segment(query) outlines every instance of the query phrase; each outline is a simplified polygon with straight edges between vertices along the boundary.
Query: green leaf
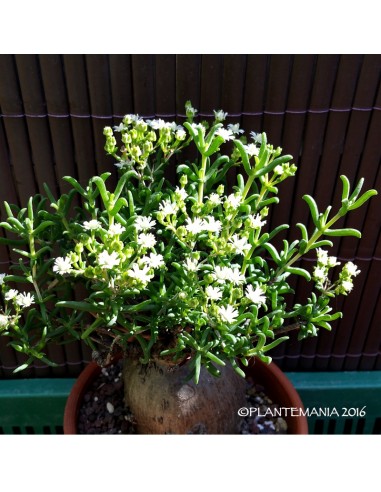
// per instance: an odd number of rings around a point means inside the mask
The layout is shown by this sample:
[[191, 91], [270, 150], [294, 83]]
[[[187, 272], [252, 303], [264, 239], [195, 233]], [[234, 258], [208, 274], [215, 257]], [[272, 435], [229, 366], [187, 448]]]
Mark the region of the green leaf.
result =
[[135, 213], [134, 201], [133, 196], [130, 190], [129, 189], [127, 193], [128, 197], [128, 202], [130, 217], [134, 215]]
[[4, 201], [4, 206], [8, 217], [12, 217], [14, 216], [10, 206], [7, 201]]
[[273, 349], [274, 348], [285, 341], [289, 339], [289, 337], [288, 336], [285, 336], [278, 338], [269, 344], [263, 347], [262, 352], [266, 352]]
[[224, 361], [212, 353], [213, 352], [207, 351], [205, 355], [211, 360], [217, 364], [223, 366], [225, 366], [226, 365]]
[[341, 175], [340, 178], [343, 184], [342, 197], [342, 201], [347, 200], [348, 200], [350, 187], [350, 183], [348, 179], [345, 175]]
[[229, 360], [233, 368], [237, 374], [244, 378], [246, 377], [245, 373], [244, 372], [239, 366], [237, 362], [234, 358], [230, 358]]
[[[110, 215], [115, 217], [115, 215], [119, 212], [122, 207], [128, 207], [128, 203], [126, 199], [124, 197], [120, 197], [116, 202], [114, 206], [109, 212]], [[131, 211], [131, 208], [130, 209]]]
[[201, 353], [197, 353], [196, 357], [195, 355], [194, 366], [194, 378], [195, 384], [198, 384], [200, 376], [201, 368]]
[[250, 164], [248, 155], [244, 147], [243, 143], [239, 140], [234, 140], [234, 143], [238, 149], [240, 154], [245, 171], [249, 176], [252, 174], [252, 170]]
[[340, 229], [333, 229], [335, 230], [328, 229], [324, 230], [324, 235], [337, 237], [340, 236], [353, 236], [359, 238], [361, 238], [361, 232], [355, 229], [351, 228], [344, 228]]
[[33, 235], [38, 237], [38, 235], [48, 227], [49, 227], [56, 224], [52, 221], [44, 221], [33, 231]]
[[106, 188], [105, 183], [102, 177], [96, 176], [91, 179], [91, 180], [97, 187], [101, 196], [103, 203], [106, 209], [108, 208], [109, 200], [109, 193]]
[[317, 205], [314, 199], [314, 198], [309, 195], [304, 195], [303, 198], [307, 203], [310, 209], [311, 214], [314, 225], [318, 228], [320, 228], [319, 219], [319, 214]]
[[311, 279], [311, 276], [309, 272], [306, 270], [302, 268], [293, 267], [290, 267], [286, 268], [286, 271], [292, 274], [299, 275], [303, 277], [308, 281], [312, 280]]
[[356, 187], [349, 198], [349, 202], [351, 202], [355, 200], [357, 200], [357, 198], [361, 191], [362, 187], [364, 183], [364, 178], [361, 178], [358, 183]]
[[290, 155], [283, 155], [285, 156], [280, 156], [272, 161], [268, 164], [262, 168], [254, 172], [254, 177], [259, 177], [266, 174], [270, 172], [277, 166], [283, 163], [289, 162], [293, 157]]
[[[63, 180], [67, 182], [79, 193], [83, 196], [86, 196], [86, 192], [85, 191], [75, 178], [69, 176], [65, 176], [64, 175]], [[52, 201], [52, 203], [55, 203], [55, 201]]]
[[205, 176], [206, 180], [210, 179], [210, 178], [216, 170], [217, 171], [220, 166], [225, 164], [229, 162], [229, 157], [224, 155], [219, 157], [218, 157], [209, 169]]
[[82, 340], [84, 340], [89, 337], [90, 334], [100, 326], [100, 325], [105, 324], [105, 321], [101, 318], [97, 318], [83, 333], [81, 337]]
[[102, 309], [92, 304], [82, 301], [60, 301], [56, 303], [56, 307], [61, 307], [71, 309], [89, 312], [100, 312], [101, 310]]
[[209, 157], [219, 150], [220, 146], [226, 141], [223, 138], [223, 137], [217, 135], [212, 142], [207, 151], [204, 151], [204, 155], [208, 157]]
[[281, 263], [281, 259], [277, 251], [273, 245], [269, 243], [266, 243], [262, 246], [269, 252], [273, 259], [276, 264], [278, 265]]
[[30, 197], [28, 201], [28, 206], [27, 204], [28, 212], [28, 217], [31, 222], [31, 224], [33, 224], [34, 218], [33, 201], [33, 197]]
[[351, 205], [348, 208], [348, 210], [354, 210], [360, 207], [361, 206], [368, 200], [373, 196], [379, 195], [378, 194], [378, 192], [374, 189], [370, 190], [369, 190], [365, 193], [357, 200]]
[[326, 246], [332, 247], [333, 245], [332, 241], [328, 240], [322, 240], [313, 244], [309, 249], [309, 250]]

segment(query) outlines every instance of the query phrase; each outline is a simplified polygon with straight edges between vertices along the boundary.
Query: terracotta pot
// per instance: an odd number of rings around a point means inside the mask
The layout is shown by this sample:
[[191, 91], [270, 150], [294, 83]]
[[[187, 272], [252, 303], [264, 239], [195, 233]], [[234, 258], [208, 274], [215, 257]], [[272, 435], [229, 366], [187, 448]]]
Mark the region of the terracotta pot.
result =
[[[290, 381], [283, 372], [273, 363], [267, 365], [254, 358], [244, 370], [247, 376], [251, 378], [258, 384], [264, 386], [268, 396], [285, 409], [282, 412], [282, 416], [287, 422], [289, 434], [308, 434], [308, 424], [306, 416], [293, 416], [290, 409], [304, 409], [303, 404], [296, 390]], [[89, 387], [95, 378], [99, 376], [101, 369], [95, 362], [91, 362], [82, 372], [76, 381], [70, 393], [65, 407], [64, 416], [64, 434], [77, 434], [77, 420], [83, 397]]]

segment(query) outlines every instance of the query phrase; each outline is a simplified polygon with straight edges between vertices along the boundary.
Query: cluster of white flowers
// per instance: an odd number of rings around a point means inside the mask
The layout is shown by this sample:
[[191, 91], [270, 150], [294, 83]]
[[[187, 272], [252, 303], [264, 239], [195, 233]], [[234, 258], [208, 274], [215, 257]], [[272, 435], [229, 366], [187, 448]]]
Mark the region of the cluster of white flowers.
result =
[[109, 269], [113, 269], [114, 267], [119, 265], [121, 260], [117, 252], [113, 251], [112, 253], [108, 253], [108, 251], [104, 250], [97, 256], [97, 260], [98, 264], [101, 268], [109, 270]]
[[244, 256], [251, 248], [251, 246], [246, 237], [241, 237], [237, 234], [235, 234], [229, 239], [229, 243], [231, 248], [235, 254]]
[[218, 265], [214, 267], [214, 271], [211, 274], [214, 281], [218, 283], [225, 283], [226, 281], [230, 282], [234, 285], [240, 285], [246, 282], [246, 277], [240, 271], [239, 265], [233, 265], [232, 267], [222, 266]]
[[12, 301], [18, 306], [22, 308], [30, 307], [35, 301], [34, 296], [33, 294], [24, 292], [22, 293], [15, 289], [10, 289], [5, 293], [4, 298], [7, 301]]
[[233, 133], [230, 129], [226, 129], [222, 127], [218, 129], [215, 134], [216, 136], [220, 136], [225, 142], [230, 140], [234, 140], [235, 139], [235, 135]]
[[242, 203], [242, 198], [241, 194], [237, 193], [233, 194], [231, 194], [226, 197], [225, 196], [225, 200], [224, 204], [225, 208], [230, 209], [236, 210]]
[[126, 231], [125, 227], [118, 223], [114, 223], [109, 226], [108, 234], [112, 236], [118, 236], [124, 232]]
[[239, 313], [238, 312], [234, 307], [229, 304], [226, 306], [219, 306], [218, 309], [218, 313], [222, 321], [231, 324], [235, 322], [237, 318]]
[[179, 209], [179, 207], [177, 203], [176, 202], [172, 202], [168, 199], [164, 199], [159, 205], [159, 211], [162, 217], [166, 218], [171, 215], [176, 215]]
[[135, 220], [135, 226], [137, 230], [138, 231], [142, 231], [144, 232], [151, 229], [155, 226], [156, 222], [156, 221], [149, 217], [143, 216], [137, 216]]
[[246, 220], [246, 222], [247, 226], [251, 229], [259, 229], [265, 225], [266, 224], [266, 220], [262, 220], [262, 218], [260, 214], [259, 213], [255, 215], [249, 215]]
[[266, 304], [266, 298], [265, 293], [262, 287], [257, 287], [254, 289], [252, 285], [248, 285], [245, 292], [246, 297], [254, 304], [258, 305], [265, 304]]
[[318, 247], [316, 251], [317, 255], [317, 264], [313, 271], [313, 277], [318, 287], [321, 289], [325, 288], [326, 283], [327, 285], [328, 279], [329, 269], [341, 264], [337, 262], [337, 258], [333, 256], [328, 256], [328, 252]]
[[93, 220], [87, 221], [86, 220], [83, 224], [83, 227], [87, 230], [93, 231], [96, 230], [100, 229], [102, 226], [102, 225], [98, 220], [94, 219]]
[[335, 292], [338, 294], [343, 294], [345, 295], [351, 292], [353, 288], [353, 282], [352, 277], [358, 276], [357, 275], [362, 272], [358, 268], [353, 262], [349, 261], [344, 266], [342, 270], [339, 275], [339, 278]]
[[3, 329], [7, 327], [9, 322], [9, 317], [7, 315], [1, 314], [0, 315], [0, 329]]

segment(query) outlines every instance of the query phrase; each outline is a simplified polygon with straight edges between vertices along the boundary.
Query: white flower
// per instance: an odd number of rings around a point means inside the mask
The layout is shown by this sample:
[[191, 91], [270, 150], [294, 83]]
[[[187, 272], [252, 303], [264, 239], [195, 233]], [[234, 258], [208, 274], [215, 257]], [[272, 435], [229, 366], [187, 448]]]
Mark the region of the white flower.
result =
[[238, 135], [241, 133], [244, 133], [244, 130], [239, 128], [239, 123], [235, 124], [228, 124], [228, 128], [233, 134]]
[[131, 167], [132, 161], [128, 159], [124, 160], [121, 160], [115, 163], [115, 166], [120, 169], [123, 169]]
[[353, 284], [351, 280], [344, 280], [341, 282], [341, 286], [345, 292], [349, 293], [353, 288]]
[[283, 173], [283, 167], [280, 165], [279, 165], [275, 167], [273, 171], [275, 173], [273, 174], [282, 175]]
[[252, 215], [248, 217], [249, 225], [250, 228], [255, 229], [261, 228], [262, 226], [266, 224], [266, 221], [261, 220], [261, 218], [260, 214], [256, 214], [255, 216]]
[[259, 154], [259, 148], [254, 144], [247, 144], [249, 145], [245, 145], [244, 147], [246, 151], [249, 156], [258, 156]]
[[236, 254], [245, 255], [247, 251], [251, 248], [251, 246], [248, 242], [247, 238], [245, 237], [240, 238], [238, 234], [234, 234], [230, 239], [230, 243], [233, 248], [233, 249]]
[[214, 271], [212, 274], [213, 279], [219, 283], [222, 283], [227, 280], [228, 276], [230, 276], [232, 270], [228, 267], [222, 266], [215, 266]]
[[258, 287], [254, 290], [252, 285], [248, 285], [245, 293], [246, 297], [250, 300], [255, 304], [265, 304], [266, 302], [266, 297], [264, 292], [262, 288]]
[[157, 222], [149, 217], [143, 216], [138, 216], [135, 221], [135, 226], [138, 231], [146, 231], [152, 228], [156, 223]]
[[4, 273], [0, 274], [0, 284], [1, 286], [4, 282], [4, 279], [6, 275], [7, 274]]
[[187, 258], [185, 261], [185, 267], [189, 272], [193, 272], [198, 270], [198, 261], [195, 259]]
[[53, 272], [55, 272], [59, 274], [59, 275], [63, 275], [71, 272], [72, 268], [72, 264], [70, 258], [68, 257], [57, 257], [55, 260], [53, 267]]
[[114, 251], [110, 255], [105, 249], [103, 252], [99, 254], [97, 260], [100, 267], [107, 269], [111, 269], [115, 266], [119, 265], [120, 261], [120, 258], [118, 257], [118, 253]]
[[110, 235], [119, 235], [123, 233], [126, 230], [125, 227], [118, 223], [113, 223], [115, 224], [110, 225], [109, 230], [110, 231], [108, 231]]
[[318, 266], [314, 268], [313, 275], [314, 279], [321, 283], [325, 282], [325, 281], [327, 278], [327, 272], [326, 268], [318, 267]]
[[5, 293], [4, 298], [6, 301], [16, 299], [19, 294], [19, 292], [15, 289], [11, 289]]
[[186, 223], [185, 227], [188, 232], [195, 235], [205, 230], [205, 221], [198, 217], [194, 217], [193, 221], [189, 218], [186, 219]]
[[132, 268], [133, 269], [128, 270], [127, 274], [131, 277], [144, 284], [146, 284], [152, 279], [154, 275], [150, 272], [149, 274], [150, 268], [149, 266], [144, 266], [141, 270], [137, 264], [134, 264]]
[[327, 266], [330, 268], [332, 268], [338, 265], [340, 265], [340, 262], [338, 262], [336, 257], [334, 256], [330, 256], [329, 258], [328, 256]]
[[97, 220], [93, 219], [94, 220], [86, 221], [83, 223], [83, 227], [87, 230], [96, 230], [102, 227], [101, 223]]
[[176, 214], [179, 209], [178, 205], [177, 204], [166, 199], [167, 200], [165, 200], [159, 204], [159, 209], [163, 215], [165, 217], [169, 215], [171, 215]]
[[9, 320], [8, 316], [1, 314], [0, 315], [0, 329], [3, 328], [5, 328], [8, 324]]
[[223, 322], [229, 323], [233, 323], [236, 319], [238, 316], [238, 311], [228, 304], [226, 307], [222, 306], [218, 308], [218, 313]]
[[317, 248], [316, 253], [317, 253], [318, 261], [320, 264], [326, 266], [328, 263], [328, 255], [327, 251], [320, 249], [322, 248]]
[[214, 233], [218, 235], [220, 233], [221, 229], [221, 221], [215, 219], [214, 216], [206, 216], [204, 220], [204, 230]]
[[225, 203], [227, 203], [231, 208], [236, 209], [239, 207], [242, 202], [242, 198], [240, 194], [231, 194], [227, 197], [226, 198]]
[[217, 110], [219, 111], [214, 110], [215, 119], [217, 122], [221, 122], [225, 120], [228, 114], [229, 113], [222, 111], [224, 110]]
[[238, 266], [233, 268], [222, 266], [224, 267], [216, 266], [212, 274], [212, 278], [219, 283], [224, 283], [225, 281], [229, 281], [236, 285], [242, 284], [245, 280], [245, 276], [240, 273]]
[[215, 135], [222, 137], [224, 140], [225, 141], [234, 140], [235, 138], [235, 137], [230, 129], [220, 128], [216, 131]]
[[32, 294], [23, 292], [17, 295], [16, 299], [16, 303], [21, 307], [27, 307], [32, 306], [30, 305], [34, 303], [34, 297]]
[[152, 269], [158, 268], [164, 265], [164, 262], [162, 254], [150, 253], [150, 255], [141, 257], [139, 261], [143, 264], [145, 264], [150, 268], [154, 268]]
[[184, 129], [182, 128], [181, 128], [177, 130], [175, 134], [176, 139], [181, 141], [185, 139], [186, 137], [186, 133]]
[[116, 126], [113, 127], [114, 131], [119, 132], [120, 132], [125, 129], [125, 125], [122, 123], [124, 122], [120, 123], [120, 125]]
[[216, 193], [211, 193], [208, 198], [208, 199], [211, 203], [213, 206], [217, 206], [217, 205], [221, 204], [221, 197]]
[[252, 131], [250, 134], [255, 143], [260, 144], [262, 143], [262, 135], [261, 133], [257, 133]]
[[186, 199], [188, 195], [185, 189], [183, 188], [176, 187], [175, 192], [175, 196], [180, 199], [183, 200], [185, 200]]
[[151, 233], [140, 233], [137, 239], [137, 243], [141, 246], [145, 248], [151, 248], [155, 246], [156, 242], [155, 236]]
[[232, 268], [230, 273], [228, 277], [228, 280], [232, 282], [235, 285], [239, 285], [245, 282], [245, 277], [244, 275], [240, 273], [239, 267], [234, 267], [236, 268]]
[[140, 118], [138, 114], [126, 114], [123, 119], [123, 123], [126, 125], [128, 125], [139, 120]]
[[152, 120], [146, 120], [147, 124], [148, 124], [155, 130], [163, 128], [167, 126], [167, 124], [164, 120], [160, 119], [156, 119]]
[[209, 286], [206, 287], [205, 292], [207, 297], [212, 300], [220, 300], [222, 297], [222, 293], [221, 289], [217, 288], [218, 287], [213, 287], [209, 285]]
[[361, 272], [356, 265], [352, 262], [347, 262], [345, 265], [345, 269], [350, 276], [356, 276]]

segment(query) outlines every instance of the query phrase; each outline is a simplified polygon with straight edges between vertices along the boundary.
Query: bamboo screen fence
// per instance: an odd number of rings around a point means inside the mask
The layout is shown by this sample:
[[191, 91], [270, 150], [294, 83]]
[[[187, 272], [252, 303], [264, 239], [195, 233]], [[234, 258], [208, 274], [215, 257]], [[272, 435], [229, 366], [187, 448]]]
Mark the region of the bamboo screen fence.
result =
[[[66, 191], [61, 176], [72, 175], [84, 183], [92, 175], [113, 169], [113, 162], [104, 154], [103, 126], [116, 124], [125, 113], [184, 120], [184, 102], [190, 99], [203, 118], [209, 117], [214, 109], [223, 109], [229, 113], [228, 122], [238, 122], [247, 131], [266, 131], [269, 141], [293, 156], [298, 167], [297, 176], [285, 182], [280, 189], [280, 204], [273, 211], [268, 221], [270, 226], [286, 223], [308, 222], [308, 208], [301, 198], [305, 193], [313, 194], [322, 210], [330, 203], [337, 205], [340, 193], [339, 174], [346, 174], [352, 182], [364, 176], [367, 188], [373, 187], [381, 191], [380, 157], [381, 147], [381, 104], [380, 79], [381, 57], [376, 55], [66, 55], [0, 55], [0, 199], [25, 205], [29, 196], [41, 190], [45, 181], [55, 192]], [[355, 289], [350, 297], [338, 299], [336, 307], [344, 312], [344, 318], [336, 322], [333, 331], [302, 342], [292, 338], [273, 353], [274, 360], [285, 370], [381, 370], [381, 312], [380, 291], [381, 281], [380, 198], [378, 197], [348, 217], [344, 225], [363, 230], [363, 240], [348, 238], [338, 241], [332, 252], [342, 260], [351, 259], [357, 263], [362, 272], [355, 282]], [[89, 350], [77, 344], [49, 348], [49, 355], [59, 363], [57, 368], [37, 364], [17, 377], [51, 377], [76, 376], [90, 357]], [[0, 378], [12, 377], [12, 370], [23, 360], [7, 347], [3, 340], [0, 347]], [[6, 272], [13, 257], [5, 246], [0, 246], [0, 271]], [[305, 296], [303, 279], [295, 285], [295, 299]], [[294, 226], [287, 235], [297, 237]]]

